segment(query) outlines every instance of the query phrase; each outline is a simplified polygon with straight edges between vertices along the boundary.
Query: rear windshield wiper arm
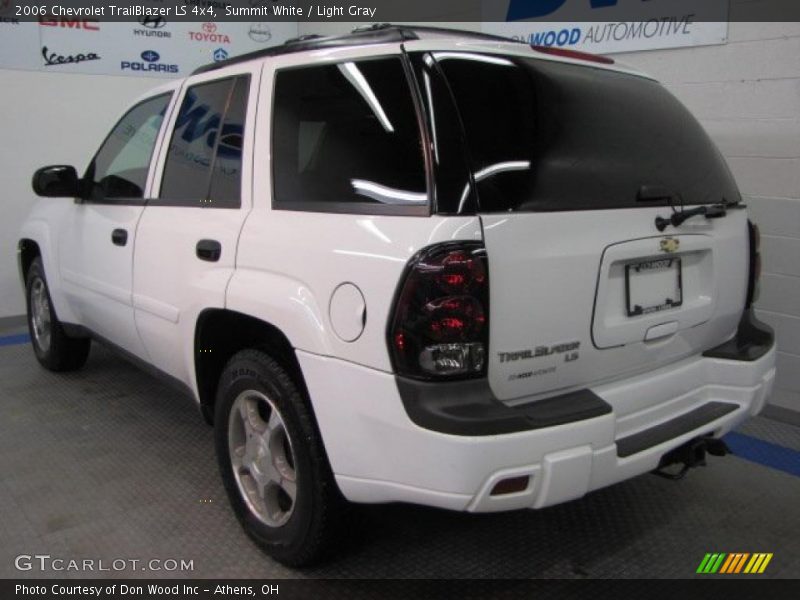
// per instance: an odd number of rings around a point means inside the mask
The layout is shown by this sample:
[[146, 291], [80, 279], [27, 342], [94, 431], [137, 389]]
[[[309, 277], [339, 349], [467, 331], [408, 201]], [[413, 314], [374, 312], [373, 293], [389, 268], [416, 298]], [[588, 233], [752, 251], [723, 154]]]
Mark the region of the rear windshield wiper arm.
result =
[[722, 204], [708, 206], [704, 205], [693, 209], [676, 211], [668, 218], [657, 216], [655, 220], [655, 224], [658, 231], [663, 231], [668, 226], [678, 227], [688, 219], [695, 216], [702, 215], [707, 219], [720, 218], [726, 216], [727, 212], [727, 207]]
[[[745, 208], [744, 204], [739, 200], [728, 201], [725, 197], [719, 204], [705, 205], [689, 210], [683, 210], [683, 199], [679, 194], [675, 194], [660, 186], [650, 185], [642, 185], [639, 189], [636, 201], [643, 202], [658, 200], [668, 200], [673, 211], [669, 218], [657, 216], [655, 220], [655, 224], [658, 231], [664, 231], [669, 224], [676, 228], [691, 217], [702, 215], [707, 219], [720, 218], [726, 216], [728, 210], [734, 208]], [[676, 196], [680, 203], [678, 210], [675, 206]]]

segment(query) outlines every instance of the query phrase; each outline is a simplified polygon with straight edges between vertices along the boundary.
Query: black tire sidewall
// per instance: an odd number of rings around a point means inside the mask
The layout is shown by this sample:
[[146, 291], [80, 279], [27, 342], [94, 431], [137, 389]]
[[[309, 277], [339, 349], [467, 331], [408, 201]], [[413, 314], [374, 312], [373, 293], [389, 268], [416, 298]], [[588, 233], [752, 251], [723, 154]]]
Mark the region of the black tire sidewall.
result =
[[[303, 410], [299, 393], [286, 374], [282, 377], [272, 369], [249, 357], [234, 357], [223, 374], [219, 387], [215, 415], [215, 438], [218, 461], [225, 487], [236, 515], [249, 535], [277, 559], [294, 556], [304, 544], [314, 524], [315, 510], [315, 482], [314, 467], [308, 445], [316, 442], [316, 433], [308, 428], [308, 422], [297, 413]], [[228, 441], [229, 414], [235, 400], [243, 391], [256, 390], [266, 395], [278, 410], [290, 439], [294, 456], [297, 486], [294, 510], [287, 523], [280, 527], [270, 527], [253, 515], [242, 496], [235, 479], [230, 459]]]

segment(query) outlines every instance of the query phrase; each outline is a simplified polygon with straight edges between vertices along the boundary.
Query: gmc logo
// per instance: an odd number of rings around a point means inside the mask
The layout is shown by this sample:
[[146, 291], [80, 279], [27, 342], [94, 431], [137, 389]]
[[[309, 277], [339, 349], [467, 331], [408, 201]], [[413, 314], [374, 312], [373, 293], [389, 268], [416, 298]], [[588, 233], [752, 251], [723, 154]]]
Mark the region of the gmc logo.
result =
[[39, 17], [40, 25], [45, 26], [92, 31], [99, 31], [99, 21], [95, 19], [90, 19], [70, 20], [62, 18], [54, 19], [47, 19]]

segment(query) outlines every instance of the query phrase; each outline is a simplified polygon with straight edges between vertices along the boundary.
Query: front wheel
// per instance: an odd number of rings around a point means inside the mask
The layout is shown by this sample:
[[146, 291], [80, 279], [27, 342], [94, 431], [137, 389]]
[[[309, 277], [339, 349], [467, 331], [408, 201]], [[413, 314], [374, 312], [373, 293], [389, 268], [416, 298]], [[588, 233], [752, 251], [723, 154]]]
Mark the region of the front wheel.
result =
[[89, 338], [74, 338], [67, 335], [55, 312], [50, 295], [41, 258], [37, 257], [29, 267], [26, 280], [27, 320], [31, 340], [35, 355], [40, 364], [51, 371], [68, 371], [80, 369], [87, 360], [91, 342]]
[[215, 437], [218, 462], [229, 499], [238, 518], [248, 535], [275, 559], [289, 566], [305, 566], [320, 558], [332, 545], [344, 507], [344, 502], [337, 489], [315, 424], [298, 388], [281, 365], [265, 353], [254, 350], [246, 350], [236, 354], [228, 363], [220, 379], [215, 409]]

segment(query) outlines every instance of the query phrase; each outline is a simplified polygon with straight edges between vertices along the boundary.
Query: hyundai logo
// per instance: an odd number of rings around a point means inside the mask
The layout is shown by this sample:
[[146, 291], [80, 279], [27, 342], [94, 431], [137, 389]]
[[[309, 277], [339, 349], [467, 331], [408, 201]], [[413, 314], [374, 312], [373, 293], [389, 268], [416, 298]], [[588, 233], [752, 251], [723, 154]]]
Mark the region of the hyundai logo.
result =
[[160, 56], [156, 51], [149, 50], [142, 52], [141, 57], [144, 61], [149, 62], [155, 62], [159, 60]]
[[141, 18], [140, 17], [139, 22], [142, 26], [153, 29], [160, 29], [166, 25], [166, 21], [163, 17], [159, 16], [145, 16]]

